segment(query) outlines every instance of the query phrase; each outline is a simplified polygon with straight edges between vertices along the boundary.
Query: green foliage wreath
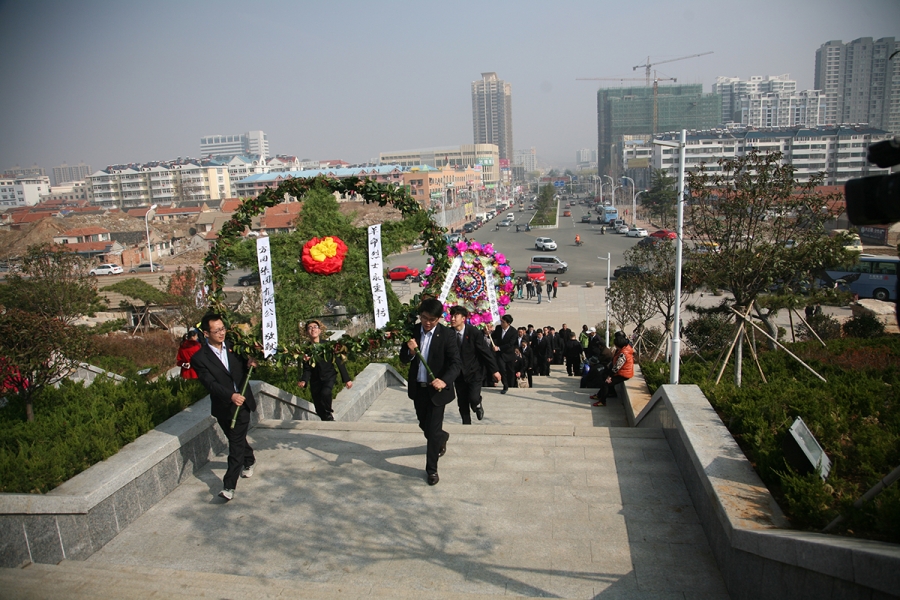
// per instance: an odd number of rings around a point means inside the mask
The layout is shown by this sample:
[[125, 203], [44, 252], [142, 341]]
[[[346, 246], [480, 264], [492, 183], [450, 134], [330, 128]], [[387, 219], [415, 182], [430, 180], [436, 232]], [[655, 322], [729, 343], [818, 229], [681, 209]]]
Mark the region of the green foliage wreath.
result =
[[[229, 269], [228, 254], [241, 239], [244, 231], [250, 227], [253, 218], [284, 201], [286, 197], [302, 198], [314, 190], [349, 195], [367, 203], [376, 203], [380, 206], [390, 205], [400, 211], [405, 219], [422, 214], [430, 215], [409, 194], [406, 188], [365, 178], [352, 177], [340, 179], [319, 176], [315, 178], [297, 178], [284, 180], [277, 188], [268, 188], [256, 197], [246, 199], [222, 228], [215, 244], [205, 258], [204, 271], [209, 288], [208, 301], [210, 310], [224, 315], [228, 313], [224, 303], [224, 281]], [[340, 341], [327, 343], [328, 349], [318, 346], [317, 353], [357, 356], [397, 344], [410, 328], [416, 317], [415, 310], [420, 298], [417, 294], [382, 330], [369, 330], [354, 338], [346, 335]], [[429, 224], [421, 234], [425, 250], [434, 260], [431, 282], [423, 293], [432, 294], [442, 281], [449, 267], [443, 228], [437, 226], [429, 217]], [[256, 334], [231, 330], [237, 349], [260, 357], [261, 344]], [[279, 362], [296, 359], [312, 350], [311, 344], [287, 343], [279, 346], [275, 359]]]

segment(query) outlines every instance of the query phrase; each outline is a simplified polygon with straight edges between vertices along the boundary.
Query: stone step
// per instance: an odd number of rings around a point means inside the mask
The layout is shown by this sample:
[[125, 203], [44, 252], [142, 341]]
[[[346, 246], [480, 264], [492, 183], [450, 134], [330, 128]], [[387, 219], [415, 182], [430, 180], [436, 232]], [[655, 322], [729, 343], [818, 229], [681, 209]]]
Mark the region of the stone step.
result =
[[[0, 569], [0, 586], [4, 600], [30, 600], [36, 598], [48, 600], [160, 599], [227, 598], [231, 600], [260, 600], [279, 598], [342, 600], [349, 598], [384, 598], [417, 600], [423, 597], [424, 590], [388, 588], [372, 585], [361, 585], [246, 576], [129, 565], [115, 565], [73, 561], [64, 561], [57, 565], [32, 564], [20, 569]], [[429, 590], [426, 596], [439, 600], [472, 600], [497, 598], [495, 594], [466, 593]]]

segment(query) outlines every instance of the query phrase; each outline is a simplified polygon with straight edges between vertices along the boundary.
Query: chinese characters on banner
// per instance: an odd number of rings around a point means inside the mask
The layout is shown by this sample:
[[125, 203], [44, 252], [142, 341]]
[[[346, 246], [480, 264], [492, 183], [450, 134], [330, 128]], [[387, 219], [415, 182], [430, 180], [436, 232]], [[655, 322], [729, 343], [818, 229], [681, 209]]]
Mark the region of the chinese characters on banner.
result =
[[445, 303], [454, 281], [462, 264], [462, 257], [457, 255], [454, 259], [443, 283], [440, 294], [438, 298], [442, 303]]
[[271, 251], [268, 237], [262, 236], [257, 239], [257, 256], [261, 285], [262, 327], [264, 358], [275, 354], [278, 344], [278, 340], [272, 271]]
[[373, 299], [375, 326], [379, 329], [385, 326], [390, 320], [384, 275], [381, 239], [381, 225], [368, 226], [368, 257], [371, 288]]
[[491, 315], [493, 324], [499, 324], [500, 320], [499, 305], [496, 290], [494, 283], [495, 279], [494, 270], [493, 266], [489, 264], [484, 264], [486, 282], [490, 282], [486, 286]]

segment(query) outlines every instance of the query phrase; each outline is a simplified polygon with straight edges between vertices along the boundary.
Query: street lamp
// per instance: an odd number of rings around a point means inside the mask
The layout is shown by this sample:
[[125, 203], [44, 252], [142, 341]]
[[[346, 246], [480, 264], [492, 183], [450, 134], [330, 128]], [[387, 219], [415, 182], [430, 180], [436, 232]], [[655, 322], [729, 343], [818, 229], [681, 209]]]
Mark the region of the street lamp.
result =
[[150, 271], [153, 272], [152, 251], [152, 247], [150, 238], [149, 227], [149, 220], [152, 216], [158, 205], [154, 203], [148, 210], [145, 214], [145, 226], [147, 238], [148, 251], [148, 255], [150, 266]]
[[636, 226], [636, 199], [643, 193], [645, 193], [649, 190], [643, 190], [634, 195], [633, 198], [632, 218], [633, 226]]
[[652, 144], [679, 149], [679, 166], [677, 207], [675, 281], [675, 303], [673, 315], [674, 321], [671, 348], [672, 353], [670, 367], [670, 384], [679, 384], [680, 358], [680, 322], [682, 261], [683, 241], [683, 217], [685, 166], [686, 130], [682, 128], [679, 142], [664, 140], [654, 140]]
[[608, 349], [609, 345], [609, 326], [610, 322], [609, 317], [609, 294], [610, 282], [611, 260], [611, 255], [608, 251], [607, 257], [598, 256], [598, 259], [607, 261], [607, 281], [605, 291], [605, 309], [606, 315], [605, 338], [605, 344]]
[[614, 181], [611, 176], [607, 175], [603, 175], [603, 177], [609, 179], [609, 185], [611, 189], [612, 193], [610, 201], [610, 205], [614, 205], [614, 190], [615, 192], [614, 184], [615, 186]]
[[625, 180], [627, 179], [631, 183], [632, 191], [632, 226], [636, 225], [635, 224], [635, 219], [634, 215], [635, 209], [635, 184], [633, 179], [624, 175], [621, 179]]

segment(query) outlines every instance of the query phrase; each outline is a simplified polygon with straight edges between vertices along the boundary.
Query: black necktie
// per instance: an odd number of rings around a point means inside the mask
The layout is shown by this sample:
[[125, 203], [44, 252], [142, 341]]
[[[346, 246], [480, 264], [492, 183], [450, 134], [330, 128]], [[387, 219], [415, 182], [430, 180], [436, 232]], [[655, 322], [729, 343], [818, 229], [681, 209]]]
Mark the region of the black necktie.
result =
[[458, 344], [461, 349], [463, 342], [463, 332], [459, 331], [461, 332], [458, 332]]

